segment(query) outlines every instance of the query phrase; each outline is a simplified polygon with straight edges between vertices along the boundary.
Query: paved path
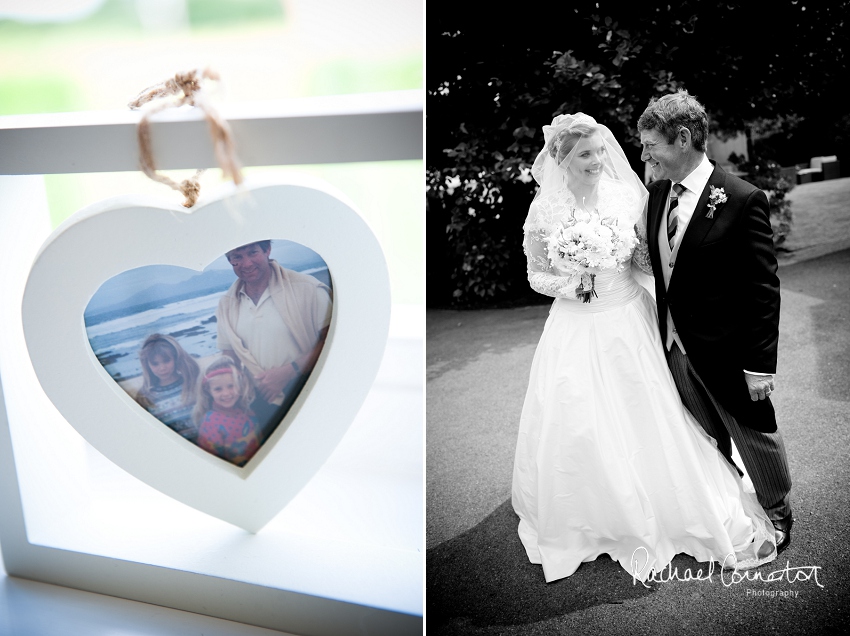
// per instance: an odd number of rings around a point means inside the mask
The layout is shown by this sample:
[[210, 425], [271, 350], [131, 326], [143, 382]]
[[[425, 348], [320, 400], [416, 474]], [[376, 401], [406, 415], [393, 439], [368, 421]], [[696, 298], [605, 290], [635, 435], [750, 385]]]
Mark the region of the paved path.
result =
[[[540, 566], [529, 564], [516, 534], [517, 519], [510, 505], [511, 472], [517, 427], [532, 357], [548, 312], [548, 306], [467, 312], [430, 310], [427, 317], [427, 623], [429, 633], [486, 635], [499, 634], [791, 634], [850, 633], [850, 395], [850, 249], [799, 262], [785, 256], [781, 265], [782, 309], [777, 392], [773, 395], [780, 427], [786, 442], [794, 486], [792, 493], [795, 521], [792, 544], [778, 561], [759, 570], [763, 577], [785, 567], [818, 566], [819, 587], [813, 580], [741, 582], [734, 584], [714, 573], [711, 581], [654, 583], [649, 589], [634, 584], [621, 567], [605, 556], [583, 565], [569, 578], [546, 585]], [[672, 562], [682, 576], [688, 567], [694, 574], [701, 566], [682, 554]], [[800, 245], [799, 249], [818, 250], [817, 245]]]
[[850, 192], [850, 177], [832, 180], [798, 185], [788, 193], [788, 199], [792, 205], [793, 223], [792, 230], [780, 252], [780, 262], [786, 264], [800, 262], [846, 249], [850, 249]]

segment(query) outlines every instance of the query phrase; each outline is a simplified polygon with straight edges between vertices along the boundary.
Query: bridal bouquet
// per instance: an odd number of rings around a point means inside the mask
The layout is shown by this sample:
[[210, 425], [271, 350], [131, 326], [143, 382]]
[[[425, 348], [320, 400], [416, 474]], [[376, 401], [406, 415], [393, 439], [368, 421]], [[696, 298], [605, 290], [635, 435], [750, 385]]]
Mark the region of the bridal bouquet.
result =
[[577, 221], [574, 217], [562, 225], [548, 238], [547, 245], [548, 257], [554, 269], [579, 283], [576, 290], [577, 297], [586, 303], [591, 302], [592, 297], [598, 297], [595, 290], [595, 273], [588, 270], [608, 270], [623, 271], [629, 261], [637, 240], [633, 227], [621, 228], [614, 219], [603, 219], [596, 215], [585, 221]]

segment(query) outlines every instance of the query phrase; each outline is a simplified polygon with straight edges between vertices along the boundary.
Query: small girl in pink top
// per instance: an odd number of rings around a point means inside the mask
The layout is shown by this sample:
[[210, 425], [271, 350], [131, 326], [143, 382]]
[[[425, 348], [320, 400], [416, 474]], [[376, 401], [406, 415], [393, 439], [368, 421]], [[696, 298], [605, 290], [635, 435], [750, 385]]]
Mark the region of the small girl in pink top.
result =
[[198, 428], [197, 444], [205, 450], [238, 466], [244, 466], [259, 449], [259, 427], [249, 406], [254, 397], [254, 389], [250, 382], [229, 357], [224, 356], [211, 363], [201, 378], [194, 415]]

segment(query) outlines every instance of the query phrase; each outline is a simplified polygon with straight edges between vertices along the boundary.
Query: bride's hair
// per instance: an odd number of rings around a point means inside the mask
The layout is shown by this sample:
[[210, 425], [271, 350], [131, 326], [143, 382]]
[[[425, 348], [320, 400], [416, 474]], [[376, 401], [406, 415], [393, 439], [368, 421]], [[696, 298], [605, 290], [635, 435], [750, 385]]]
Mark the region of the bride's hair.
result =
[[581, 138], [590, 136], [598, 131], [598, 127], [585, 122], [576, 122], [568, 127], [561, 130], [550, 139], [547, 148], [549, 155], [560, 165], [569, 154], [572, 149]]
[[666, 140], [668, 144], [673, 142], [681, 129], [686, 127], [690, 132], [694, 149], [701, 152], [705, 151], [708, 132], [708, 117], [702, 104], [685, 90], [681, 89], [677, 93], [665, 95], [658, 99], [652, 98], [647, 107], [639, 119], [637, 125], [639, 131], [650, 130], [657, 130]]
[[601, 168], [598, 181], [610, 200], [616, 200], [618, 205], [627, 211], [626, 215], [631, 222], [640, 224], [648, 196], [647, 191], [642, 181], [633, 171], [620, 145], [609, 128], [584, 113], [561, 114], [553, 119], [551, 124], [542, 126], [543, 144], [531, 168], [531, 174], [539, 186], [524, 225], [528, 239], [538, 227], [537, 212], [543, 209], [537, 202], [570, 189], [569, 164], [578, 152], [580, 139], [598, 135], [604, 150], [599, 160]]

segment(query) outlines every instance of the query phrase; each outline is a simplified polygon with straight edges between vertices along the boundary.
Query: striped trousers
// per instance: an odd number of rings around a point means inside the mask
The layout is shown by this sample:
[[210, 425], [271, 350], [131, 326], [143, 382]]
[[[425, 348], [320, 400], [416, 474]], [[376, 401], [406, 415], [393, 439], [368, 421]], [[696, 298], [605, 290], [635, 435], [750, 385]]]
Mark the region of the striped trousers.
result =
[[776, 521], [791, 513], [790, 500], [791, 479], [783, 440], [778, 430], [773, 433], [764, 433], [739, 425], [733, 416], [712, 397], [685, 354], [673, 343], [671, 350], [666, 352], [667, 361], [683, 403], [708, 434], [717, 441], [719, 450], [733, 466], [731, 441], [733, 440], [755, 489], [758, 500], [770, 519]]

